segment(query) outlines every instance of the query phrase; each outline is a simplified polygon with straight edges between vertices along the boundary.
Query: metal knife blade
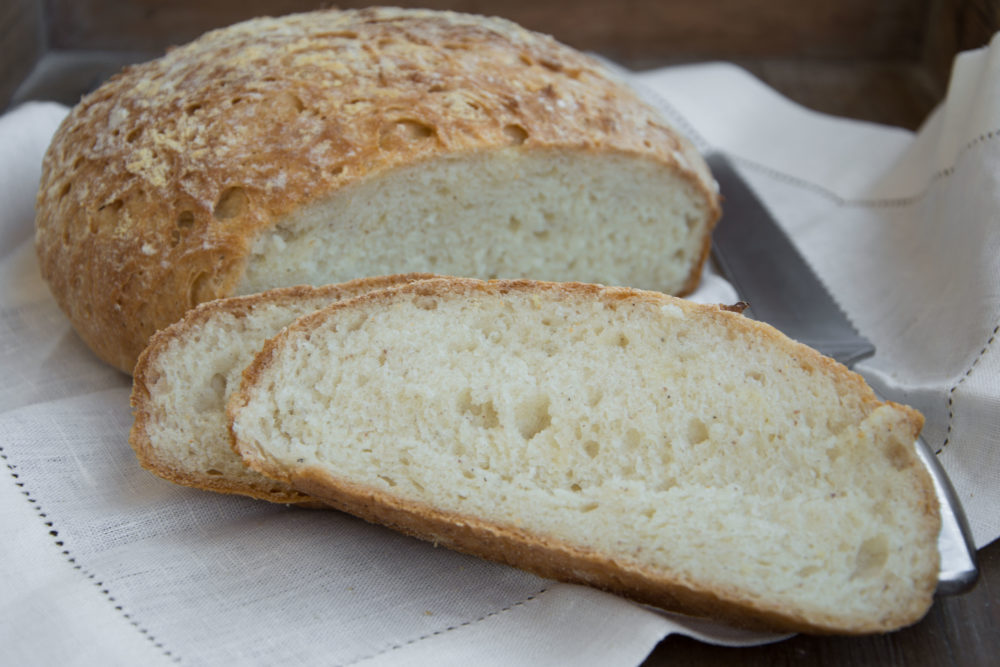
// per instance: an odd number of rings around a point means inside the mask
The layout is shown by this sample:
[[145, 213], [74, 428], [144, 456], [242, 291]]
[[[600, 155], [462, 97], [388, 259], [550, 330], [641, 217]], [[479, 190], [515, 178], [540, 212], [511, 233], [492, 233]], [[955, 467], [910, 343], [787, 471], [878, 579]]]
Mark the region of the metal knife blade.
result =
[[739, 294], [750, 304], [744, 314], [771, 324], [787, 335], [845, 364], [849, 365], [874, 354], [875, 349], [871, 342], [861, 336], [786, 235], [754, 193], [741, 178], [725, 156], [717, 153], [706, 158], [720, 187], [725, 211], [713, 234], [713, 255], [719, 267]]
[[[706, 158], [719, 185], [728, 215], [723, 216], [713, 233], [713, 256], [720, 269], [742, 298], [750, 304], [743, 314], [768, 323], [794, 338], [849, 366], [873, 354], [875, 347], [857, 332], [844, 313], [768, 211], [723, 155], [716, 153]], [[937, 591], [940, 596], [958, 594], [973, 588], [979, 573], [971, 531], [960, 502], [942, 466], [923, 438], [917, 438], [916, 449], [932, 478], [941, 509], [942, 528], [937, 542], [941, 559]]]

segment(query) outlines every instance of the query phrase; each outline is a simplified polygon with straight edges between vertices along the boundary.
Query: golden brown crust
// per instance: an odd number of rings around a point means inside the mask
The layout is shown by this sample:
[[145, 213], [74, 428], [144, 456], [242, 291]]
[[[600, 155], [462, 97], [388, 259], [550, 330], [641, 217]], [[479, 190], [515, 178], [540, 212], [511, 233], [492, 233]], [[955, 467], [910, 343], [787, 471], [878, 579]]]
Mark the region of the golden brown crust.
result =
[[[548, 38], [502, 20], [442, 12], [369, 8], [357, 11], [327, 11], [250, 21], [213, 32], [154, 61], [128, 68], [79, 103], [59, 128], [45, 158], [37, 205], [37, 250], [43, 275], [84, 340], [104, 359], [128, 373], [152, 332], [174, 321], [197, 303], [233, 294], [256, 236], [281, 216], [362, 178], [438, 156], [518, 145], [524, 150], [562, 149], [631, 154], [668, 165], [703, 194], [714, 218], [718, 213], [718, 196], [699, 156], [690, 145], [593, 60]], [[686, 289], [693, 289], [701, 269], [698, 264]]]
[[[323, 504], [287, 484], [262, 478], [259, 484], [251, 484], [245, 481], [194, 473], [177, 467], [162, 457], [151, 439], [150, 428], [156, 418], [151, 388], [158, 382], [156, 371], [161, 356], [173, 342], [183, 338], [222, 312], [238, 318], [245, 317], [255, 309], [265, 305], [293, 304], [306, 300], [326, 300], [330, 303], [366, 292], [435, 277], [431, 274], [415, 273], [357, 279], [346, 283], [319, 287], [297, 286], [275, 289], [258, 294], [220, 299], [204, 303], [188, 312], [182, 319], [155, 334], [136, 364], [130, 401], [134, 416], [129, 441], [141, 465], [158, 476], [178, 484], [215, 492], [244, 495], [272, 502], [315, 507]], [[209, 433], [203, 436], [209, 438], [229, 435]]]
[[[913, 584], [919, 593], [909, 608], [895, 609], [884, 617], [845, 626], [843, 618], [802, 617], [800, 613], [776, 603], [752, 599], [739, 591], [720, 588], [707, 589], [669, 573], [650, 574], [637, 564], [584, 549], [550, 537], [529, 534], [513, 525], [503, 525], [418, 504], [312, 467], [285, 469], [233, 435], [233, 447], [253, 469], [289, 484], [331, 506], [403, 532], [471, 554], [519, 567], [546, 577], [594, 586], [663, 608], [721, 620], [749, 629], [815, 633], [860, 634], [883, 632], [916, 622], [926, 612], [936, 581], [931, 578]], [[786, 348], [793, 361], [836, 376], [861, 398], [868, 414], [883, 404], [860, 376], [830, 358], [788, 338], [774, 328], [745, 317], [727, 307], [705, 307], [655, 292], [577, 283], [553, 283], [524, 280], [483, 281], [458, 278], [438, 278], [374, 292], [337, 303], [303, 318], [268, 342], [244, 372], [241, 389], [232, 396], [228, 408], [231, 431], [237, 411], [248, 401], [250, 388], [263, 376], [286, 337], [316, 329], [329, 319], [333, 311], [388, 301], [404, 294], [439, 296], [451, 294], [527, 292], [553, 292], [568, 297], [583, 295], [623, 307], [638, 301], [679, 307], [684, 310], [698, 310], [736, 330], [750, 331], [767, 343]], [[937, 500], [928, 476], [913, 453], [906, 454], [905, 464], [910, 467], [914, 486], [922, 490], [922, 513], [929, 527], [938, 521]], [[924, 417], [910, 407], [897, 405], [901, 412], [898, 420], [902, 441], [917, 439]]]

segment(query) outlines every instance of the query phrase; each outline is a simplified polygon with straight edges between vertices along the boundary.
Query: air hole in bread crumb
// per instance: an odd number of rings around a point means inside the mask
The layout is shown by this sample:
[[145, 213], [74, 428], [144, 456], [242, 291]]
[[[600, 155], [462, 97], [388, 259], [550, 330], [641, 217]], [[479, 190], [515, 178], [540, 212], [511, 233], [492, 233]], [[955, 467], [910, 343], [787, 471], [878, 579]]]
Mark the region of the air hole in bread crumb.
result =
[[533, 232], [534, 237], [539, 240], [547, 240], [550, 236], [550, 232], [547, 230], [538, 230]]
[[[828, 458], [831, 462], [835, 462], [843, 453], [842, 448], [836, 443], [825, 451]], [[773, 434], [769, 438], [770, 443], [775, 439]]]
[[242, 187], [231, 187], [222, 192], [213, 210], [213, 216], [217, 219], [229, 219], [239, 216], [245, 212], [249, 202], [248, 196]]
[[587, 403], [588, 407], [596, 407], [603, 399], [603, 391], [600, 387], [594, 386], [587, 386]]
[[600, 503], [592, 502], [593, 503], [588, 503], [584, 505], [580, 508], [581, 513], [588, 513], [598, 509]]
[[58, 196], [59, 200], [63, 199], [69, 194], [72, 189], [72, 185], [73, 185], [72, 181], [66, 181], [62, 187]]
[[490, 429], [499, 426], [499, 418], [498, 413], [492, 400], [487, 400], [480, 403], [473, 403], [471, 395], [471, 390], [465, 389], [459, 394], [457, 402], [458, 409], [475, 425], [482, 428]]
[[527, 130], [522, 126], [518, 124], [508, 124], [502, 129], [508, 141], [512, 145], [521, 145], [525, 143], [529, 136]]
[[[367, 318], [366, 313], [357, 313], [352, 319], [346, 323], [345, 328], [346, 331], [351, 332], [356, 331], [362, 327]], [[384, 349], [382, 352], [384, 357], [385, 352]]]
[[677, 485], [676, 478], [668, 477], [660, 482], [656, 487], [656, 491], [664, 492], [668, 491]]
[[582, 491], [582, 487], [577, 483], [573, 483], [570, 487], [570, 491], [577, 493]]
[[690, 444], [698, 444], [707, 441], [709, 436], [707, 425], [700, 419], [693, 418], [689, 420], [687, 428], [687, 439]]
[[194, 216], [193, 212], [189, 210], [185, 210], [180, 213], [177, 218], [175, 223], [178, 228], [185, 229], [192, 227], [194, 223]]
[[884, 566], [888, 560], [889, 542], [886, 534], [880, 534], [862, 542], [855, 557], [855, 568], [850, 579], [871, 577], [878, 573]]
[[378, 475], [378, 478], [384, 482], [390, 487], [394, 487], [397, 485], [395, 480], [391, 477], [382, 475]]
[[903, 470], [911, 463], [912, 459], [910, 452], [911, 444], [902, 442], [893, 432], [883, 450], [884, 454], [895, 470]]
[[418, 308], [429, 311], [437, 308], [438, 304], [437, 300], [433, 297], [422, 295], [416, 295], [413, 300], [413, 304]]
[[215, 373], [211, 378], [210, 383], [213, 391], [220, 400], [224, 399], [227, 386], [227, 381], [225, 376], [220, 373]]
[[515, 415], [518, 431], [525, 440], [530, 440], [546, 429], [551, 425], [551, 416], [549, 411], [550, 403], [549, 397], [543, 394], [539, 394], [519, 404], [515, 409]]
[[802, 578], [806, 578], [815, 574], [821, 571], [821, 567], [814, 565], [808, 565], [803, 567], [796, 571], [796, 576]]
[[143, 129], [140, 127], [131, 130], [125, 137], [125, 141], [130, 144], [135, 143], [141, 134]]
[[593, 440], [589, 440], [584, 443], [583, 448], [588, 457], [592, 459], [596, 458], [600, 452], [600, 444]]
[[511, 216], [509, 219], [508, 226], [511, 231], [517, 231], [521, 228], [522, 224], [519, 218], [515, 216]]
[[210, 469], [205, 471], [206, 474], [210, 476], [222, 476], [223, 472], [220, 471], [215, 469]]

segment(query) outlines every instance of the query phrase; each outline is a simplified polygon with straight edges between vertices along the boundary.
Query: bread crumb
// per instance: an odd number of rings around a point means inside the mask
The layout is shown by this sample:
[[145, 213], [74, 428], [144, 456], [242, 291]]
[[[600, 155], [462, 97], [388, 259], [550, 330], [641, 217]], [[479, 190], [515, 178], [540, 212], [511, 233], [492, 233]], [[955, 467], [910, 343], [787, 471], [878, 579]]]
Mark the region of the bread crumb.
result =
[[677, 306], [673, 304], [662, 305], [660, 309], [662, 313], [672, 318], [681, 319], [685, 318], [683, 311]]

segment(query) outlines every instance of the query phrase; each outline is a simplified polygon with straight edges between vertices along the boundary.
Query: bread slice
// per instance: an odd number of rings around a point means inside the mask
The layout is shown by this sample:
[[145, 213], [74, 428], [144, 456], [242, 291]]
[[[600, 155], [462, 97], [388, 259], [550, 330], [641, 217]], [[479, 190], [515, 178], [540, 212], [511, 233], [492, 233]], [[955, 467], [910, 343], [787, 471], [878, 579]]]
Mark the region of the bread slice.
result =
[[369, 291], [430, 277], [432, 274], [409, 274], [357, 280], [318, 288], [303, 286], [274, 289], [261, 294], [210, 301], [189, 312], [182, 320], [157, 333], [139, 359], [133, 378], [131, 402], [135, 417], [129, 440], [141, 464], [159, 476], [180, 484], [217, 492], [241, 494], [275, 502], [316, 505], [316, 501], [286, 484], [268, 478], [246, 467], [231, 448], [225, 410], [227, 399], [238, 387], [242, 370], [250, 363], [265, 341], [295, 319], [344, 298], [357, 296]]
[[718, 190], [701, 156], [665, 119], [594, 58], [502, 19], [427, 10], [372, 8], [346, 11], [328, 10], [252, 20], [211, 32], [152, 61], [130, 67], [81, 100], [58, 129], [45, 156], [36, 209], [36, 245], [43, 277], [80, 336], [102, 358], [129, 374], [151, 335], [200, 302], [290, 285], [339, 283], [359, 277], [417, 271], [466, 276], [592, 281], [686, 294], [696, 286], [719, 208]]
[[656, 293], [583, 284], [436, 279], [366, 294], [303, 317], [267, 344], [246, 371], [228, 406], [235, 448], [252, 468], [340, 509], [440, 544], [563, 580], [586, 583], [662, 607], [760, 629], [839, 633], [882, 632], [914, 622], [928, 610], [936, 584], [939, 513], [932, 485], [914, 450], [923, 417], [908, 407], [879, 401], [860, 376], [767, 326], [720, 307], [702, 306]]

